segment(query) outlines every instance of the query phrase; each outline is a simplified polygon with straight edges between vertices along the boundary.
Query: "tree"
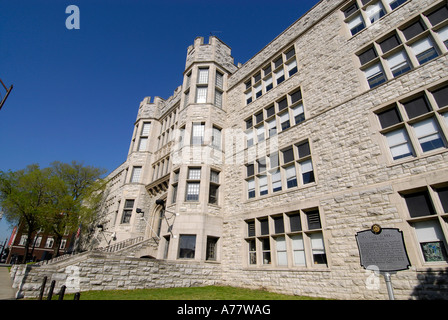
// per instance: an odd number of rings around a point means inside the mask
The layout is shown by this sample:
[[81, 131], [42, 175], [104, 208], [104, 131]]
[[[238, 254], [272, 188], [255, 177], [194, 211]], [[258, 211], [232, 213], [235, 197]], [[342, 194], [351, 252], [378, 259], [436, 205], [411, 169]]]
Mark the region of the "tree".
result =
[[30, 246], [32, 234], [41, 228], [42, 224], [42, 219], [45, 214], [51, 193], [50, 190], [50, 170], [41, 170], [38, 165], [29, 165], [25, 169], [14, 172], [0, 172], [0, 200], [4, 213], [5, 217], [9, 222], [18, 224], [21, 223], [23, 228], [27, 235], [25, 246], [24, 262], [28, 261], [28, 251]]
[[55, 235], [55, 256], [57, 256], [62, 238], [65, 233], [75, 232], [81, 224], [89, 225], [95, 219], [95, 215], [101, 201], [105, 184], [101, 178], [104, 170], [90, 166], [85, 166], [81, 163], [74, 161], [69, 164], [58, 162], [52, 163], [50, 167], [41, 169], [38, 165], [30, 165], [25, 169], [14, 172], [0, 172], [0, 202], [4, 210], [6, 219], [13, 223], [21, 223], [27, 234], [27, 239], [25, 243], [25, 254], [23, 262], [27, 261], [33, 233], [39, 230]]
[[57, 199], [57, 203], [54, 203], [52, 210], [47, 212], [48, 214], [46, 229], [56, 237], [55, 256], [57, 256], [64, 233], [71, 232], [75, 232], [82, 224], [84, 227], [84, 231], [89, 230], [97, 215], [99, 215], [105, 187], [105, 182], [101, 177], [105, 172], [105, 170], [91, 166], [85, 166], [81, 163], [73, 161], [69, 164], [56, 161], [52, 163], [50, 167], [52, 174], [62, 185], [58, 188], [59, 192]]

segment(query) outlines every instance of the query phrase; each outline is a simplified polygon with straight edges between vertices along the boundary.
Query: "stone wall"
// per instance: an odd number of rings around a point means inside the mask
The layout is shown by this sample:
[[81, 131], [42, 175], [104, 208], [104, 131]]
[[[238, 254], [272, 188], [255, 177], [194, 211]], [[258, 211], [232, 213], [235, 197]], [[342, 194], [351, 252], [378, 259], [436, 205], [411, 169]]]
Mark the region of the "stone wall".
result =
[[54, 294], [58, 293], [62, 285], [67, 286], [66, 293], [71, 293], [94, 290], [126, 290], [150, 288], [166, 288], [216, 285], [221, 283], [220, 265], [215, 263], [206, 263], [183, 261], [167, 261], [135, 258], [92, 251], [79, 257], [74, 257], [63, 262], [43, 266], [23, 265], [14, 265], [10, 271], [14, 281], [13, 288], [18, 289], [18, 297], [25, 298], [38, 297], [44, 276], [48, 277], [45, 293], [46, 297], [52, 279], [56, 281]]

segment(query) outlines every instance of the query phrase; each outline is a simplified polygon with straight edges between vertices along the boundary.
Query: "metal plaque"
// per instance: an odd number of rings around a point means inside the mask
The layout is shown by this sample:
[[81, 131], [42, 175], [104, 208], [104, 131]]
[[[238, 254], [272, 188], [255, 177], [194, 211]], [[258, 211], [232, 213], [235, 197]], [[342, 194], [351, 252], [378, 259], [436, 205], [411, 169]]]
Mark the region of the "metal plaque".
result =
[[377, 225], [373, 225], [371, 230], [365, 230], [357, 233], [356, 238], [360, 255], [361, 266], [367, 269], [375, 269], [381, 272], [387, 272], [405, 270], [411, 266], [405, 246], [402, 232], [395, 228], [382, 228]]

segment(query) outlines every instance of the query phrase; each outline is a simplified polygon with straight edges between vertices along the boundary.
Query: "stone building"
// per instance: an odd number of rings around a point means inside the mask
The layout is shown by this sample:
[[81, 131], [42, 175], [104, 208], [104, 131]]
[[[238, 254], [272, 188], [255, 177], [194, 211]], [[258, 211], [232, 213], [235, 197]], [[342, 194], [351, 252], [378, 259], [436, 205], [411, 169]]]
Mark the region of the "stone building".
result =
[[384, 228], [397, 228], [402, 231], [411, 267], [392, 276], [396, 296], [400, 298], [418, 297], [420, 293], [447, 298], [448, 244], [448, 13], [446, 0], [322, 0], [243, 65], [234, 63], [229, 46], [216, 37], [196, 38], [187, 51], [183, 82], [168, 99], [146, 97], [140, 104], [127, 159], [123, 164], [110, 174], [110, 193], [107, 202], [108, 216], [104, 226], [108, 232], [115, 233], [118, 242], [138, 237], [153, 241], [138, 255], [167, 261], [176, 260], [216, 264], [220, 271], [218, 280], [229, 285], [266, 288], [277, 292], [350, 299], [388, 297], [382, 278], [376, 287], [367, 285], [375, 275], [361, 267], [355, 234], [376, 224]]

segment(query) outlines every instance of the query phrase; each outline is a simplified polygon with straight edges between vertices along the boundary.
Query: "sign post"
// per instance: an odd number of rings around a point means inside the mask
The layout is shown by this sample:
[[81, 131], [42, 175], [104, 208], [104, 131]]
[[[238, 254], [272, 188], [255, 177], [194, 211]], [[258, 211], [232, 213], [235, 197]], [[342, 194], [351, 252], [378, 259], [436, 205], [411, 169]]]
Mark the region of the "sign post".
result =
[[378, 224], [374, 224], [370, 230], [365, 230], [357, 233], [356, 238], [360, 255], [361, 266], [369, 270], [374, 269], [378, 270], [384, 277], [389, 297], [390, 300], [394, 300], [394, 295], [391, 280], [391, 275], [397, 271], [406, 270], [411, 266], [405, 246], [402, 232], [396, 228], [381, 228]]

